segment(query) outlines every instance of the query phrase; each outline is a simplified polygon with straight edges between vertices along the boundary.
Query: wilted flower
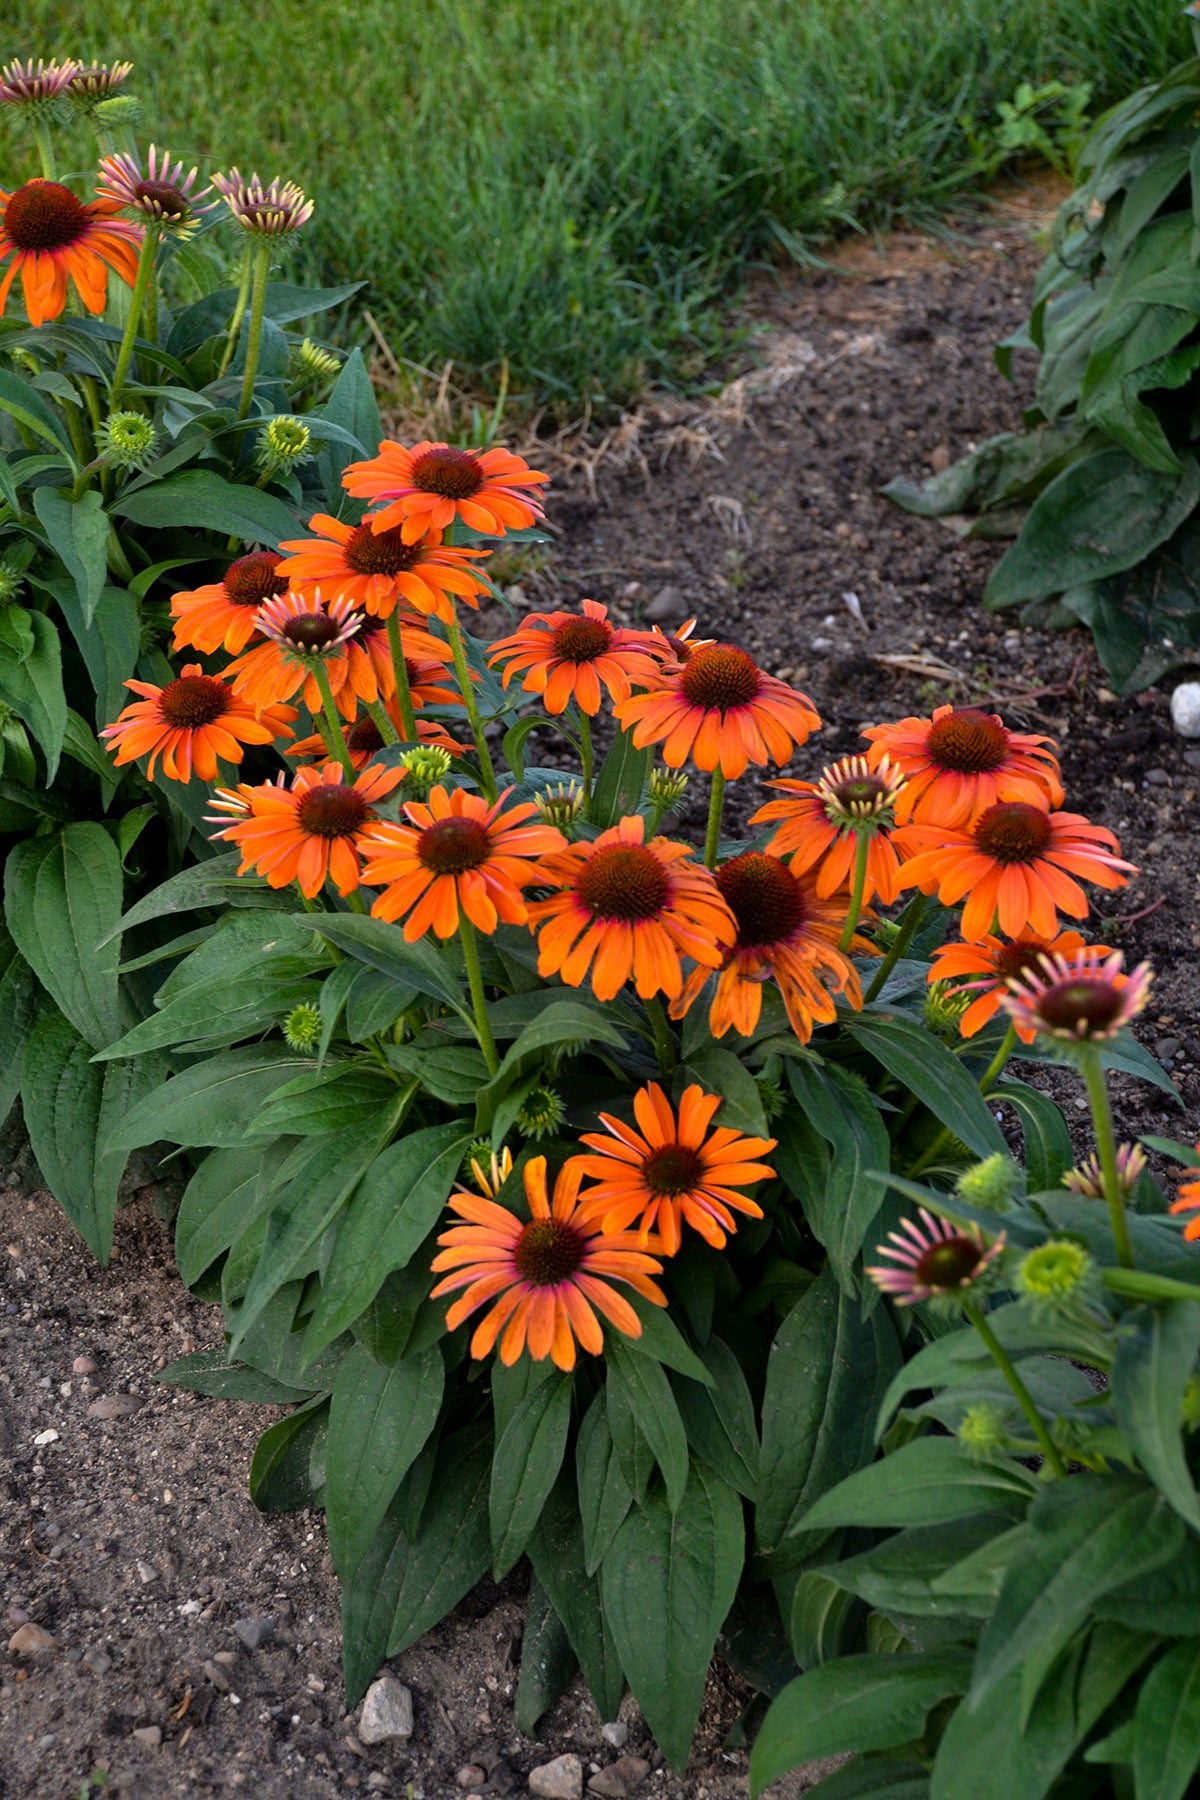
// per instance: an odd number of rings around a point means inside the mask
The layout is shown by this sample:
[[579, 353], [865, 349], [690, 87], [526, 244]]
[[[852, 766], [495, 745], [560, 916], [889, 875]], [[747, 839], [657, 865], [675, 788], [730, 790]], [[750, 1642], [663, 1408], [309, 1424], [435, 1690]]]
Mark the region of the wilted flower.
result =
[[213, 175], [212, 184], [221, 195], [238, 225], [253, 237], [280, 239], [299, 230], [312, 215], [314, 204], [296, 183], [276, 178], [267, 186], [255, 172], [247, 181], [235, 166], [226, 174]]
[[139, 413], [126, 410], [120, 410], [109, 415], [99, 428], [96, 439], [97, 452], [114, 468], [123, 471], [143, 468], [152, 458], [157, 442], [157, 432], [152, 422]]
[[144, 171], [136, 155], [116, 152], [100, 161], [98, 194], [134, 212], [167, 234], [181, 240], [190, 237], [201, 223], [203, 215], [215, 209], [215, 202], [199, 204], [212, 189], [207, 185], [194, 194], [193, 188], [198, 172], [196, 167], [185, 173], [182, 161], [172, 162], [169, 153], [152, 145], [148, 149]]
[[980, 1282], [1005, 1245], [1004, 1232], [988, 1247], [977, 1225], [958, 1226], [936, 1217], [923, 1207], [919, 1208], [920, 1226], [908, 1219], [902, 1220], [899, 1231], [887, 1233], [893, 1248], [878, 1245], [876, 1254], [891, 1259], [898, 1267], [868, 1266], [865, 1273], [898, 1305], [908, 1305], [923, 1301], [955, 1299], [968, 1295]]

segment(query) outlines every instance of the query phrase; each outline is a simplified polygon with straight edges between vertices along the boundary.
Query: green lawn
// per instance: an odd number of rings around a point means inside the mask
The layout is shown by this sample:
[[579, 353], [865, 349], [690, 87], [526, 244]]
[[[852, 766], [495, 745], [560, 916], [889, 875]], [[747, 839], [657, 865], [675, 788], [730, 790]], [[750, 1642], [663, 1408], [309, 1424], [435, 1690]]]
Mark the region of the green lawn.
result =
[[[369, 277], [371, 305], [399, 349], [424, 364], [451, 358], [490, 382], [507, 355], [515, 388], [570, 411], [587, 395], [601, 405], [626, 399], [645, 377], [693, 378], [720, 341], [720, 303], [749, 260], [804, 254], [843, 223], [886, 224], [897, 212], [926, 217], [978, 176], [969, 141], [994, 131], [997, 107], [1025, 78], [1092, 82], [1094, 109], [1163, 71], [1189, 42], [1176, 0], [492, 0], [157, 0], [134, 11], [111, 0], [23, 0], [21, 39], [5, 31], [8, 54], [81, 54], [135, 59], [134, 88], [146, 102], [146, 133], [186, 157], [297, 177], [317, 198], [317, 212], [296, 254], [327, 278]], [[7, 136], [0, 139], [0, 186], [11, 187], [35, 168]]]

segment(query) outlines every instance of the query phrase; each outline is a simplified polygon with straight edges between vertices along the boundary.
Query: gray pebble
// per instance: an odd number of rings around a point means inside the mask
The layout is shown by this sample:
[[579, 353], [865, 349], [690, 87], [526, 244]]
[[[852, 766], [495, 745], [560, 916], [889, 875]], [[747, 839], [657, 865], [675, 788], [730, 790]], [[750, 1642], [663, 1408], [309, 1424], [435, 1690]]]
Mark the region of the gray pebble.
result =
[[822, 655], [830, 654], [836, 646], [834, 640], [821, 636], [812, 638], [810, 647], [815, 654]]
[[487, 1780], [486, 1770], [478, 1764], [468, 1763], [459, 1768], [456, 1774], [456, 1784], [461, 1788], [468, 1790], [476, 1790], [482, 1788]]
[[229, 1693], [231, 1685], [228, 1676], [223, 1668], [214, 1661], [210, 1660], [203, 1665], [203, 1672], [207, 1680], [221, 1693]]
[[607, 1744], [618, 1750], [624, 1747], [629, 1735], [629, 1725], [623, 1721], [619, 1720], [602, 1724], [601, 1735]]
[[1166, 1037], [1157, 1041], [1155, 1047], [1155, 1053], [1162, 1060], [1166, 1060], [1174, 1056], [1180, 1050], [1180, 1040], [1173, 1037]]
[[663, 624], [675, 621], [683, 621], [689, 612], [687, 598], [681, 589], [673, 585], [665, 585], [645, 604], [642, 615], [644, 622]]
[[362, 1706], [357, 1733], [362, 1744], [370, 1746], [393, 1739], [406, 1739], [412, 1736], [414, 1720], [411, 1691], [393, 1676], [386, 1675], [379, 1678], [368, 1687]]
[[131, 1394], [120, 1395], [104, 1396], [89, 1405], [88, 1416], [100, 1420], [113, 1420], [133, 1415], [145, 1405], [145, 1397]]
[[98, 1677], [107, 1673], [112, 1666], [112, 1658], [102, 1647], [96, 1646], [85, 1651], [82, 1659], [85, 1666]]
[[159, 1747], [162, 1742], [162, 1731], [160, 1726], [154, 1725], [145, 1727], [136, 1728], [132, 1733], [132, 1737], [137, 1741], [150, 1747]]
[[1147, 785], [1156, 786], [1169, 786], [1171, 778], [1167, 771], [1159, 768], [1154, 768], [1146, 771], [1144, 779]]
[[233, 1630], [248, 1650], [255, 1651], [274, 1636], [277, 1626], [277, 1620], [273, 1617], [242, 1619], [234, 1622]]
[[1183, 753], [1183, 761], [1188, 768], [1196, 769], [1200, 769], [1200, 751], [1196, 750], [1188, 750]]
[[37, 1746], [39, 1750], [45, 1750], [51, 1748], [57, 1741], [57, 1734], [53, 1733], [46, 1733], [39, 1738]]
[[528, 1786], [531, 1793], [543, 1800], [582, 1800], [583, 1788], [583, 1768], [579, 1757], [573, 1754], [566, 1754], [556, 1758], [546, 1764], [532, 1770], [528, 1778]]

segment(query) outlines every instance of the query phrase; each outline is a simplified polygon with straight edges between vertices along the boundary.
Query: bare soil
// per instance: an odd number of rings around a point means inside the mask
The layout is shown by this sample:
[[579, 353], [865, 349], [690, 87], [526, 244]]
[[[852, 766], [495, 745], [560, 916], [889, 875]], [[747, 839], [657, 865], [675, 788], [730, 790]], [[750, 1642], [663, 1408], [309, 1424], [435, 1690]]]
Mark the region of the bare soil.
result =
[[[1096, 931], [1157, 969], [1153, 1003], [1139, 1034], [1172, 1070], [1183, 1105], [1132, 1079], [1113, 1083], [1123, 1131], [1195, 1138], [1200, 1124], [1196, 805], [1200, 757], [1172, 735], [1165, 692], [1113, 699], [1084, 634], [1040, 634], [981, 610], [980, 592], [1001, 547], [899, 513], [877, 491], [895, 473], [921, 474], [1019, 421], [1030, 370], [1009, 386], [992, 367], [991, 346], [1019, 323], [1041, 253], [1035, 235], [1052, 196], [1033, 190], [953, 244], [900, 235], [882, 249], [854, 245], [839, 258], [845, 273], [761, 284], [752, 301], [757, 373], [712, 405], [648, 409], [595, 456], [576, 453], [553, 491], [554, 551], [514, 573], [530, 609], [596, 596], [627, 616], [672, 624], [691, 614], [809, 692], [828, 723], [793, 768], [801, 774], [857, 747], [860, 725], [953, 700], [994, 705], [1010, 721], [1060, 739], [1071, 807], [1113, 828], [1144, 873], [1110, 900]], [[0, 1600], [11, 1612], [0, 1643], [28, 1620], [54, 1636], [45, 1653], [0, 1658], [0, 1800], [66, 1800], [106, 1769], [108, 1790], [154, 1799], [247, 1792], [266, 1800], [317, 1800], [352, 1792], [434, 1799], [463, 1793], [457, 1772], [478, 1764], [492, 1793], [524, 1791], [529, 1768], [572, 1750], [588, 1775], [617, 1756], [578, 1686], [543, 1723], [538, 1743], [519, 1737], [511, 1715], [522, 1628], [522, 1581], [480, 1586], [445, 1624], [396, 1661], [417, 1710], [412, 1743], [364, 1751], [345, 1712], [339, 1674], [338, 1598], [320, 1514], [259, 1515], [245, 1497], [254, 1440], [278, 1409], [233, 1405], [154, 1385], [154, 1373], [178, 1355], [219, 1341], [220, 1314], [188, 1297], [175, 1272], [163, 1214], [170, 1195], [147, 1187], [120, 1216], [112, 1267], [95, 1269], [10, 1131], [0, 1152]], [[665, 1771], [630, 1700], [625, 1749], [653, 1763], [637, 1795], [655, 1800], [739, 1800], [747, 1793], [745, 1751], [723, 1748], [750, 1692], [719, 1664], [712, 1674], [698, 1745], [684, 1777]], [[246, 1650], [234, 1625], [263, 1617], [277, 1622], [260, 1649]], [[684, 828], [702, 824], [703, 782], [686, 801]], [[804, 1791], [816, 1771], [779, 1786], [780, 1799]], [[120, 1417], [96, 1417], [101, 1400], [124, 1402]], [[89, 1375], [71, 1371], [80, 1355], [97, 1364]]]

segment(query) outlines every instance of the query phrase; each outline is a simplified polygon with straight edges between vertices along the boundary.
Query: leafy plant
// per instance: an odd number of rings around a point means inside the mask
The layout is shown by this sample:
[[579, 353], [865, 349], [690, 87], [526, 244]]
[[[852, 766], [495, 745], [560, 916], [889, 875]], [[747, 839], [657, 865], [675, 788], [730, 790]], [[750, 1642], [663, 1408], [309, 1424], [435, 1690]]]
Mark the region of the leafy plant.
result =
[[1200, 474], [1195, 452], [1200, 356], [1200, 282], [1194, 221], [1200, 169], [1194, 154], [1194, 113], [1200, 93], [1200, 59], [1193, 57], [1100, 118], [1078, 156], [1081, 183], [1057, 215], [1051, 252], [1038, 277], [1029, 321], [995, 353], [1006, 373], [1016, 348], [1040, 353], [1034, 400], [1021, 434], [1002, 434], [919, 487], [902, 476], [883, 491], [907, 509], [927, 516], [977, 514], [968, 534], [1016, 537], [989, 580], [984, 602], [991, 610], [1020, 606], [1023, 620], [1044, 625], [1088, 625], [1115, 691], [1134, 692], [1200, 656], [1200, 600], [1192, 580]]

